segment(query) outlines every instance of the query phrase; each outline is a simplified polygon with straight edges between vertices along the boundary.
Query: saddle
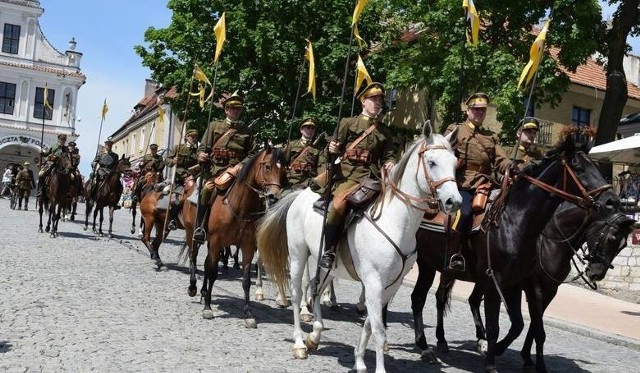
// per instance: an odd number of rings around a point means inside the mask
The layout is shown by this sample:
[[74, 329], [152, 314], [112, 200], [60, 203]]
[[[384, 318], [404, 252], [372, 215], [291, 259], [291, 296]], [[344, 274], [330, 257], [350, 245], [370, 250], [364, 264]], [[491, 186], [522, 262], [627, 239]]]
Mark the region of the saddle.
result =
[[[426, 211], [420, 224], [420, 229], [424, 229], [435, 232], [444, 233], [448, 230], [452, 229], [452, 226], [455, 220], [454, 218], [450, 219], [450, 223], [448, 229], [445, 229], [448, 220], [447, 215], [443, 212], [438, 210], [436, 213]], [[473, 215], [472, 228], [470, 233], [473, 234], [482, 230], [482, 224], [485, 218], [487, 211], [490, 211], [491, 207], [498, 197], [501, 191], [500, 189], [492, 189], [488, 197], [484, 210], [474, 210]]]

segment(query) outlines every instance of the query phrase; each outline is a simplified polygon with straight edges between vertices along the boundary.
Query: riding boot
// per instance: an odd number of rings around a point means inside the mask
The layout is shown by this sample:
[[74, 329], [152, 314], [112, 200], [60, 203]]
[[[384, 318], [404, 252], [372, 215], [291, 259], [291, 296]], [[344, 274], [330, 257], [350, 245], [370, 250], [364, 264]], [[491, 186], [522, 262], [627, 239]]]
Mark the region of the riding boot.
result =
[[198, 221], [199, 225], [195, 230], [193, 236], [193, 241], [198, 244], [204, 244], [206, 240], [206, 234], [207, 220], [209, 210], [209, 206], [198, 206], [197, 223]]
[[323, 268], [328, 270], [332, 268], [335, 258], [337, 245], [339, 241], [340, 236], [342, 232], [341, 224], [327, 224], [325, 227], [325, 246], [319, 265]]
[[462, 246], [467, 239], [467, 234], [464, 232], [460, 232], [452, 229], [448, 237], [449, 241], [449, 250], [454, 253], [449, 259], [449, 264], [447, 269], [453, 272], [464, 272], [466, 269], [466, 262], [461, 252], [462, 250]]
[[36, 197], [40, 197], [42, 196], [42, 192], [44, 188], [45, 178], [44, 176], [40, 176], [38, 180], [37, 186], [37, 190]]
[[170, 208], [168, 214], [169, 214], [168, 219], [169, 219], [168, 228], [170, 230], [175, 230], [177, 229], [177, 225], [178, 215], [182, 206], [182, 204], [177, 201], [176, 202], [178, 203], [173, 203]]

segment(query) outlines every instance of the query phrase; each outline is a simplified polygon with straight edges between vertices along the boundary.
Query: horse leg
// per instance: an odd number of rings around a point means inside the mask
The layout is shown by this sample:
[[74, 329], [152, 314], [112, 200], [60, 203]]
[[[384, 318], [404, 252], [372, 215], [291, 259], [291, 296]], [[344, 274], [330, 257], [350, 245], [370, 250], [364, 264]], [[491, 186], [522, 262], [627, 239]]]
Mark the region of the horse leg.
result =
[[221, 254], [222, 269], [225, 273], [228, 269], [228, 261], [231, 254], [231, 250], [229, 246], [222, 247]]
[[112, 232], [113, 217], [115, 209], [113, 206], [110, 206], [109, 209], [109, 222], [108, 237], [111, 238], [113, 237]]
[[384, 325], [382, 312], [386, 302], [382, 300], [383, 288], [378, 279], [373, 281], [363, 278], [363, 283], [367, 282], [366, 285], [368, 295], [365, 301], [367, 306], [368, 315], [364, 323], [361, 335], [354, 351], [355, 361], [354, 369], [358, 372], [368, 372], [364, 360], [364, 356], [370, 336], [373, 334], [376, 354], [376, 372], [385, 372], [384, 361], [384, 350], [386, 343], [386, 331]]
[[481, 283], [476, 283], [468, 299], [469, 304], [474, 321], [475, 329], [476, 327], [477, 351], [484, 357], [487, 349], [486, 332], [482, 319], [480, 312], [480, 303], [481, 303], [484, 290]]
[[243, 260], [242, 267], [243, 271], [242, 286], [244, 293], [245, 307], [244, 305], [245, 321], [245, 328], [257, 328], [257, 324], [254, 315], [252, 314], [252, 310], [250, 300], [251, 274], [251, 266], [253, 258], [253, 253], [255, 253], [257, 249], [254, 245], [252, 248], [251, 245], [243, 244]]
[[264, 295], [262, 276], [262, 264], [259, 255], [258, 251], [256, 254], [257, 259], [256, 262], [256, 271], [257, 275], [256, 282], [256, 290], [255, 297], [256, 301], [264, 301], [265, 298]]
[[75, 221], [75, 217], [77, 208], [77, 197], [73, 199], [72, 206], [72, 210], [70, 219], [71, 221]]
[[[489, 282], [485, 282], [485, 296], [484, 303], [488, 346], [485, 358], [485, 372], [490, 373], [497, 373], [495, 362], [496, 350], [496, 344], [499, 333], [499, 318], [501, 301], [494, 284], [491, 280], [486, 280]], [[496, 284], [500, 284], [499, 280]]]
[[323, 293], [323, 302], [322, 300], [323, 305], [328, 306], [329, 306], [331, 310], [335, 310], [334, 311], [339, 309], [339, 305], [337, 303], [335, 294], [334, 283], [335, 280], [330, 282], [326, 289]]
[[293, 349], [294, 357], [298, 359], [307, 359], [309, 351], [314, 351], [315, 349], [307, 348], [307, 346], [303, 340], [303, 333], [300, 320], [300, 306], [302, 302], [302, 297], [303, 293], [302, 282], [303, 276], [305, 272], [308, 274], [305, 270], [307, 266], [308, 254], [297, 254], [295, 255], [291, 255], [290, 262], [291, 290], [291, 296], [293, 307], [293, 313], [294, 327], [293, 332], [294, 344]]
[[450, 296], [455, 280], [446, 276], [445, 274], [441, 274], [440, 281], [435, 297], [436, 297], [437, 321], [436, 331], [437, 345], [437, 351], [443, 353], [449, 352], [448, 344], [445, 337], [444, 326], [444, 316], [446, 312], [446, 309], [450, 307]]
[[235, 252], [233, 255], [234, 263], [233, 268], [236, 269], [240, 269], [239, 256], [240, 247], [236, 246], [235, 247]]
[[356, 305], [356, 311], [358, 315], [362, 316], [366, 314], [365, 295], [366, 297], [365, 289], [363, 284], [361, 284], [361, 290], [358, 302]]
[[[159, 255], [159, 248], [163, 240], [164, 235], [162, 231], [163, 227], [163, 221], [157, 220], [154, 225], [150, 224], [152, 228], [155, 224], [156, 237], [155, 235], [152, 245], [151, 258], [155, 263], [159, 271], [166, 267], [162, 261]], [[151, 228], [149, 230], [149, 238], [150, 234]]]
[[496, 344], [496, 355], [499, 356], [503, 354], [510, 345], [521, 333], [524, 327], [523, 317], [520, 305], [521, 305], [522, 292], [519, 286], [514, 288], [504, 292], [504, 294], [507, 305], [509, 317], [511, 322], [511, 326], [503, 339]]
[[204, 265], [205, 279], [207, 282], [206, 290], [204, 298], [204, 308], [202, 312], [203, 319], [213, 319], [214, 315], [211, 306], [211, 302], [213, 286], [217, 278], [218, 272], [219, 255], [221, 247], [218, 243], [219, 240], [217, 235], [210, 235], [209, 239], [208, 252]]
[[92, 209], [92, 205], [90, 200], [86, 197], [85, 204], [85, 224], [83, 228], [85, 231], [88, 229], [89, 221], [89, 217]]
[[48, 211], [48, 217], [47, 224], [45, 228], [45, 232], [49, 233], [51, 229], [52, 216], [53, 212], [52, 210], [55, 206], [52, 207], [53, 203], [51, 201], [47, 209]]
[[102, 228], [104, 220], [104, 208], [101, 208], [100, 210], [99, 227], [99, 234], [101, 237], [105, 235], [104, 234]]
[[133, 234], [135, 233], [135, 229], [136, 213], [136, 206], [137, 204], [134, 200], [131, 205], [130, 209], [132, 216], [132, 222], [130, 230], [130, 233]]
[[[43, 221], [43, 216], [44, 210], [42, 202], [38, 203], [39, 222], [38, 231], [39, 233], [43, 233], [43, 224], [42, 219]], [[39, 197], [41, 198], [37, 198], [36, 201], [37, 201], [44, 197]]]
[[187, 244], [190, 248], [189, 255], [189, 264], [190, 280], [190, 284], [188, 288], [188, 295], [191, 297], [195, 297], [197, 290], [197, 279], [196, 275], [197, 269], [197, 258], [199, 249], [199, 245], [192, 240], [190, 234], [191, 232], [187, 232]]
[[532, 290], [528, 294], [529, 308], [531, 320], [530, 329], [533, 329], [536, 345], [536, 362], [535, 366], [537, 372], [547, 372], [546, 365], [544, 359], [544, 344], [546, 340], [546, 333], [544, 327], [544, 323], [543, 316], [546, 309], [557, 293], [558, 288], [558, 284], [554, 283], [552, 285], [545, 287], [542, 284], [536, 283]]
[[422, 350], [421, 355], [422, 360], [434, 363], [438, 362], [435, 352], [427, 343], [424, 331], [423, 310], [429, 290], [433, 283], [436, 271], [420, 258], [419, 254], [417, 260], [419, 272], [411, 296], [411, 307], [414, 320], [414, 334], [416, 346]]

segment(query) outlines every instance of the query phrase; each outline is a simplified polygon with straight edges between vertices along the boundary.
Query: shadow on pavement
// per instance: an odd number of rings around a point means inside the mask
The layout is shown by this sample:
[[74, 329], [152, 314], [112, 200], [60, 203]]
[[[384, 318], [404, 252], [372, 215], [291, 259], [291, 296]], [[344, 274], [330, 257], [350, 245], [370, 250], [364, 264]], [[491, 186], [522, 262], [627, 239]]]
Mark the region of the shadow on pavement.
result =
[[0, 341], [0, 353], [6, 353], [12, 350], [12, 345], [9, 341], [3, 340], [4, 341]]

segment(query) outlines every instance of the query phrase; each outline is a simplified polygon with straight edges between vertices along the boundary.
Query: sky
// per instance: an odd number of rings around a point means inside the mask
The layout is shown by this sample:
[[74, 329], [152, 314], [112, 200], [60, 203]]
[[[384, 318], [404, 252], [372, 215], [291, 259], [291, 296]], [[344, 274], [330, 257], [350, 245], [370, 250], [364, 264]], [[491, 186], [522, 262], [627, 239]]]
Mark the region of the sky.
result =
[[[111, 0], [107, 1], [85, 0], [40, 0], [44, 11], [39, 21], [44, 35], [55, 48], [62, 52], [68, 49], [68, 42], [73, 36], [77, 42], [76, 51], [83, 53], [80, 70], [86, 75], [86, 82], [79, 90], [76, 112], [76, 131], [80, 136], [77, 141], [81, 156], [80, 170], [84, 175], [88, 175], [97, 144], [102, 142], [130, 118], [133, 108], [144, 96], [145, 79], [150, 78], [151, 72], [142, 65], [141, 58], [132, 50], [135, 45], [144, 45], [144, 32], [148, 27], [163, 28], [170, 24], [171, 14], [164, 0]], [[100, 116], [102, 105], [106, 98], [109, 109], [100, 136]], [[604, 18], [610, 17], [615, 9], [602, 2]], [[635, 54], [640, 54], [640, 39], [630, 40]]]
[[76, 51], [83, 53], [80, 67], [86, 78], [86, 83], [79, 89], [76, 111], [76, 132], [80, 135], [77, 141], [81, 156], [80, 171], [87, 176], [91, 170], [90, 164], [94, 156], [100, 130], [101, 109], [105, 98], [109, 109], [102, 127], [100, 138], [100, 144], [130, 118], [134, 105], [143, 98], [145, 81], [151, 74], [150, 70], [142, 65], [142, 59], [132, 50], [135, 45], [144, 45], [144, 33], [148, 27], [163, 28], [170, 24], [171, 12], [166, 6], [166, 1], [158, 0], [112, 0], [106, 1], [84, 0], [40, 0], [44, 13], [39, 20], [42, 31], [51, 44], [62, 53], [67, 50], [69, 41], [73, 36], [77, 43]]

